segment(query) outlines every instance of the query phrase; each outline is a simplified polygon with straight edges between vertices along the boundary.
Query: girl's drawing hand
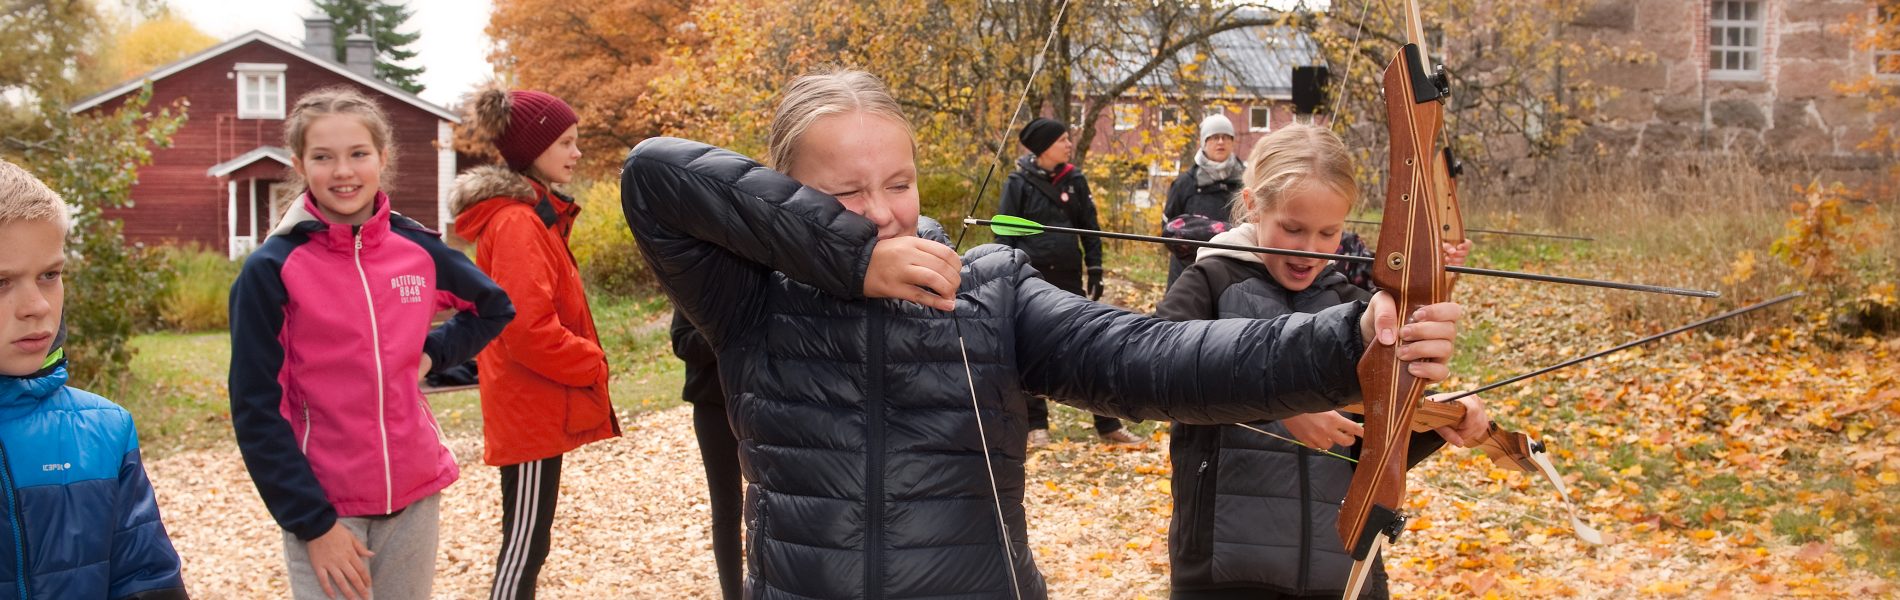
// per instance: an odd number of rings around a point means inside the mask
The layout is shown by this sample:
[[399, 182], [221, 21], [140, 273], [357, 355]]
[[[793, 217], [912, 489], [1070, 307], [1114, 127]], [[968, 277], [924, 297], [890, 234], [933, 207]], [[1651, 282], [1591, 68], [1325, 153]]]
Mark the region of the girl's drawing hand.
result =
[[879, 240], [873, 249], [870, 264], [865, 275], [863, 293], [866, 298], [890, 298], [909, 301], [946, 312], [955, 310], [955, 297], [960, 283], [961, 259], [948, 247], [941, 243], [912, 236], [902, 236]]

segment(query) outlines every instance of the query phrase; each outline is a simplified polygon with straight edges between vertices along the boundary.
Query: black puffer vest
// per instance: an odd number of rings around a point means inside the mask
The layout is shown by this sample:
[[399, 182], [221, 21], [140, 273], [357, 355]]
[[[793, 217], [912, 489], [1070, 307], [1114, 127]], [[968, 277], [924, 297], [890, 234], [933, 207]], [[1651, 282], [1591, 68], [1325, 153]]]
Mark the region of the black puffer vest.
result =
[[[1104, 415], [1208, 423], [1250, 421], [1333, 407], [1357, 396], [1357, 380], [1350, 367], [1362, 351], [1356, 305], [1278, 320], [1171, 323], [1087, 301], [1042, 281], [1023, 253], [996, 244], [975, 248], [965, 257], [955, 317], [910, 303], [860, 297], [877, 228], [834, 200], [736, 154], [685, 140], [656, 138], [634, 149], [623, 168], [623, 207], [645, 257], [680, 311], [715, 349], [746, 479], [748, 597], [757, 599], [930, 598], [1010, 598], [1008, 575], [984, 457], [993, 465], [1023, 598], [1047, 595], [1028, 548], [1023, 503], [1027, 394], [1043, 394]], [[959, 350], [959, 329], [966, 344], [980, 416], [973, 412], [971, 388]]]
[[[1170, 443], [1176, 499], [1170, 534], [1173, 598], [1198, 598], [1197, 592], [1263, 589], [1294, 596], [1342, 594], [1352, 563], [1336, 532], [1337, 516], [1353, 475], [1352, 463], [1240, 427], [1175, 424]], [[1192, 264], [1158, 307], [1158, 315], [1169, 319], [1262, 318], [1317, 311], [1370, 297], [1370, 293], [1347, 282], [1345, 277], [1330, 267], [1307, 289], [1294, 293], [1279, 285], [1257, 260], [1235, 258], [1219, 251]], [[1414, 436], [1411, 457], [1421, 460], [1444, 443], [1435, 433]], [[1376, 565], [1360, 597], [1387, 597], [1384, 570]], [[1291, 440], [1293, 436], [1279, 421], [1262, 421], [1252, 425]], [[1357, 447], [1333, 447], [1329, 451], [1355, 457]]]

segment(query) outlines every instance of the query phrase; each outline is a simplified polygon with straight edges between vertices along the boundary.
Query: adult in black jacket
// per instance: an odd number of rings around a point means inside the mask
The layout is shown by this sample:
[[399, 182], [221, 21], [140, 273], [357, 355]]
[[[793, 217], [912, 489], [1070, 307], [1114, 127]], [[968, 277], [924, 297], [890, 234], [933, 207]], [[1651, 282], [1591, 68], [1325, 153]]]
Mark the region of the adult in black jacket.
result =
[[[1240, 189], [1245, 165], [1236, 157], [1234, 124], [1224, 115], [1217, 112], [1205, 118], [1200, 125], [1200, 147], [1190, 168], [1176, 178], [1169, 190], [1163, 213], [1163, 229], [1185, 225], [1175, 221], [1189, 215], [1197, 215], [1211, 220], [1225, 222], [1231, 219], [1231, 205]], [[1193, 262], [1193, 250], [1185, 250], [1185, 256], [1171, 254], [1167, 284], [1170, 288], [1187, 265]], [[1199, 235], [1184, 236], [1203, 241], [1211, 238], [1214, 232], [1203, 232]]]
[[[1048, 225], [1095, 230], [1100, 229], [1095, 206], [1086, 179], [1076, 166], [1069, 163], [1074, 147], [1065, 125], [1053, 119], [1037, 118], [1024, 127], [1018, 139], [1030, 153], [1018, 158], [1017, 169], [1005, 180], [999, 213], [1017, 216]], [[1026, 237], [998, 236], [997, 242], [1024, 251], [1045, 280], [1063, 290], [1098, 301], [1103, 291], [1102, 239], [1055, 232]], [[1096, 414], [1093, 420], [1098, 437], [1115, 444], [1141, 444], [1141, 438], [1128, 432], [1117, 418]], [[1048, 406], [1045, 398], [1035, 398], [1028, 403], [1032, 444], [1048, 442]]]

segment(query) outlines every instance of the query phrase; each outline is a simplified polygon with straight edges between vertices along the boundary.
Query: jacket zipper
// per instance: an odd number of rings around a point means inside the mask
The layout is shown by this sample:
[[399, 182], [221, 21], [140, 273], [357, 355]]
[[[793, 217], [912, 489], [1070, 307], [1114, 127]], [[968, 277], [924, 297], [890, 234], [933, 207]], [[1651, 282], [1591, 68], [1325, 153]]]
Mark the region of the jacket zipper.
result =
[[308, 452], [307, 447], [311, 432], [311, 426], [310, 411], [308, 399], [298, 402], [301, 406], [304, 430], [300, 444], [300, 451], [307, 456]]
[[19, 507], [15, 493], [15, 484], [4, 442], [0, 442], [0, 487], [4, 487], [7, 515], [16, 552], [17, 591], [21, 599], [30, 598], [29, 574], [27, 570], [25, 558], [27, 551], [19, 517]]
[[366, 273], [361, 262], [361, 253], [363, 245], [360, 225], [352, 227], [354, 242], [353, 258], [364, 290], [368, 310], [373, 349], [372, 358], [376, 373], [377, 419], [381, 444], [385, 484], [385, 514], [393, 512], [393, 486], [388, 447], [385, 408], [385, 377], [383, 369], [379, 330], [373, 296]]
[[[1212, 559], [1212, 546], [1208, 539], [1211, 533], [1204, 533], [1203, 529], [1211, 529], [1212, 513], [1212, 506], [1208, 499], [1212, 487], [1209, 472], [1211, 465], [1211, 458], [1203, 458], [1196, 470], [1196, 494], [1193, 508], [1197, 518], [1190, 525], [1189, 534], [1193, 536], [1193, 543], [1187, 544], [1189, 552]], [[1218, 445], [1212, 451], [1217, 454], [1219, 450]], [[1215, 432], [1216, 438], [1221, 433]]]
[[884, 596], [879, 575], [882, 571], [881, 540], [884, 507], [882, 502], [883, 464], [883, 356], [884, 322], [880, 311], [881, 303], [868, 303], [870, 315], [867, 364], [868, 388], [866, 413], [869, 432], [867, 443], [867, 520], [865, 525], [866, 553], [866, 597], [873, 600]]

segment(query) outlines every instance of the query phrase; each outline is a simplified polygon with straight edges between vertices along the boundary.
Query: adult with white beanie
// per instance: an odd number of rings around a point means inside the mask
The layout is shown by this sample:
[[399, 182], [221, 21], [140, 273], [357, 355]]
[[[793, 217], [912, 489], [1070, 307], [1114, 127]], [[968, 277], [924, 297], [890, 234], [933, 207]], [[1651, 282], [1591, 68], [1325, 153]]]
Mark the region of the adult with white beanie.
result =
[[[1177, 178], [1169, 190], [1163, 213], [1163, 232], [1168, 237], [1206, 241], [1227, 228], [1230, 218], [1232, 201], [1240, 188], [1244, 164], [1236, 156], [1236, 131], [1233, 122], [1216, 107], [1200, 124], [1198, 141], [1200, 146], [1194, 157], [1194, 165]], [[1170, 286], [1193, 259], [1191, 250], [1184, 255], [1176, 251], [1171, 257], [1167, 282]]]

